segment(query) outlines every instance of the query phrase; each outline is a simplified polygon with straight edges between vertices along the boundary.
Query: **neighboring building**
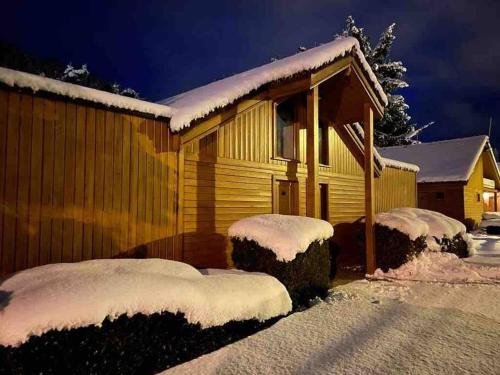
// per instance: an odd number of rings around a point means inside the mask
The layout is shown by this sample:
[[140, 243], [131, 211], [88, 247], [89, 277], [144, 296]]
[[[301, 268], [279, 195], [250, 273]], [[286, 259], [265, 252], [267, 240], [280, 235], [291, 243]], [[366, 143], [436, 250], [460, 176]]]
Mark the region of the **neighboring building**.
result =
[[500, 209], [499, 201], [500, 177], [499, 170], [487, 136], [470, 137], [404, 146], [390, 147], [379, 149], [380, 153], [384, 156], [416, 164], [420, 167], [420, 171], [417, 175], [418, 187], [418, 207], [438, 211], [473, 226], [481, 222], [483, 211], [496, 211]]
[[[0, 269], [2, 274], [42, 264], [124, 256], [145, 252], [146, 256], [181, 260], [200, 267], [227, 267], [231, 248], [226, 229], [236, 220], [255, 214], [278, 213], [320, 217], [336, 225], [354, 222], [364, 216], [371, 220], [375, 211], [401, 206], [415, 206], [417, 167], [379, 157], [370, 142], [374, 119], [381, 117], [386, 97], [353, 38], [344, 38], [190, 91], [157, 104], [119, 96], [6, 69], [0, 69]], [[364, 141], [363, 129], [356, 122], [362, 122], [368, 135]]]

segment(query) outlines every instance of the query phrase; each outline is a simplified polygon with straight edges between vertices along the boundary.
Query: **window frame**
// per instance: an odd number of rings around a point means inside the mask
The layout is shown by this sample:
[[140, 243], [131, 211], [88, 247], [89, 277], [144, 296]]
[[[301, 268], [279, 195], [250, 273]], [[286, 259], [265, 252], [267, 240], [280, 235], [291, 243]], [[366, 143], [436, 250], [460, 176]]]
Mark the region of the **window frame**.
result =
[[[278, 147], [277, 124], [278, 126], [277, 114], [278, 106], [288, 100], [295, 100], [296, 95], [291, 96], [287, 97], [277, 100], [273, 101], [273, 114], [272, 118], [273, 126], [273, 159], [280, 160], [296, 162], [300, 162], [299, 158], [300, 154], [299, 146], [300, 142], [300, 123], [298, 120], [294, 122], [293, 127], [293, 158], [288, 158], [278, 154]], [[295, 102], [294, 105], [294, 116], [297, 117], [297, 110]]]
[[[320, 153], [320, 148], [318, 143], [318, 149], [319, 153], [318, 157], [319, 165], [323, 167], [329, 167], [331, 166], [330, 159], [330, 148], [329, 135], [330, 133], [328, 124], [320, 120], [318, 122], [318, 134], [323, 132], [324, 131], [326, 133], [321, 135], [322, 139], [322, 142], [326, 149], [321, 152]], [[328, 163], [323, 163], [321, 159], [322, 159], [322, 153], [327, 155], [323, 155], [323, 157], [326, 156], [326, 162]], [[318, 139], [319, 141], [319, 137], [318, 135]]]

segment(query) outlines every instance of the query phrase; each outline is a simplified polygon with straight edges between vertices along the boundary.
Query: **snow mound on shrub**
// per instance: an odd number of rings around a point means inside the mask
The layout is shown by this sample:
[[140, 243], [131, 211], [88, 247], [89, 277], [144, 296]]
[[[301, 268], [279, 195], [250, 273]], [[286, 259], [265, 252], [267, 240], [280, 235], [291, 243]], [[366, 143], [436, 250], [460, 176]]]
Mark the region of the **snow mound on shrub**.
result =
[[413, 240], [421, 236], [425, 236], [429, 239], [446, 237], [450, 239], [461, 233], [466, 234], [466, 227], [459, 221], [442, 214], [434, 211], [416, 208], [396, 208], [386, 212], [376, 214], [376, 223], [386, 226], [392, 229], [396, 229], [406, 234]]
[[315, 241], [321, 242], [328, 239], [333, 236], [334, 231], [332, 225], [328, 222], [318, 219], [306, 217], [298, 216], [274, 214], [266, 214], [249, 217], [238, 221], [232, 224], [228, 230], [229, 237], [234, 238], [252, 240], [258, 243], [262, 247], [269, 249], [275, 253], [277, 260], [286, 262], [294, 260], [297, 253], [302, 253], [306, 251], [311, 243]]
[[485, 212], [482, 214], [482, 218], [485, 220], [498, 219], [500, 219], [500, 212]]
[[481, 221], [480, 227], [482, 228], [486, 228], [490, 226], [496, 227], [500, 227], [500, 218], [498, 219], [486, 219]]
[[381, 269], [377, 269], [372, 277], [382, 279], [387, 278], [405, 280], [458, 283], [476, 282], [493, 283], [500, 282], [500, 267], [490, 267], [471, 264], [466, 263], [459, 258], [455, 254], [444, 252], [424, 251], [418, 256], [396, 269], [392, 269], [384, 273]]
[[270, 275], [246, 273], [229, 273], [203, 275], [191, 266], [183, 263], [159, 259], [116, 259], [111, 260], [95, 260], [69, 264], [54, 264], [23, 271], [8, 279], [0, 285], [1, 293], [8, 296], [0, 313], [0, 345], [15, 346], [24, 342], [32, 335], [40, 335], [52, 329], [60, 330], [101, 324], [107, 317], [113, 319], [123, 314], [130, 316], [140, 313], [147, 315], [160, 312], [183, 313], [189, 323], [200, 323], [203, 328], [222, 325], [232, 320], [237, 321], [252, 319], [263, 321], [289, 312], [292, 306], [290, 298], [284, 286]]

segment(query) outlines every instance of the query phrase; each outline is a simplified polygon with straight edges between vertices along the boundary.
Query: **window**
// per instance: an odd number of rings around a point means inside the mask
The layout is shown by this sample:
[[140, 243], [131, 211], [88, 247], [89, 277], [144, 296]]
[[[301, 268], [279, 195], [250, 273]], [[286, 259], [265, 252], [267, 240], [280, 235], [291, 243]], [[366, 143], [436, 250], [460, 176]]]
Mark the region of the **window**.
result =
[[435, 194], [435, 198], [438, 200], [444, 200], [444, 192], [436, 192]]
[[476, 196], [477, 202], [481, 202], [481, 197], [480, 193], [477, 193]]
[[328, 128], [327, 124], [322, 121], [319, 121], [318, 125], [319, 127], [318, 138], [319, 146], [318, 144], [319, 154], [319, 163], [325, 165], [329, 165], [329, 161], [328, 138]]
[[298, 123], [296, 113], [295, 100], [291, 99], [287, 99], [276, 106], [276, 156], [288, 159], [296, 159], [296, 150], [297, 128]]

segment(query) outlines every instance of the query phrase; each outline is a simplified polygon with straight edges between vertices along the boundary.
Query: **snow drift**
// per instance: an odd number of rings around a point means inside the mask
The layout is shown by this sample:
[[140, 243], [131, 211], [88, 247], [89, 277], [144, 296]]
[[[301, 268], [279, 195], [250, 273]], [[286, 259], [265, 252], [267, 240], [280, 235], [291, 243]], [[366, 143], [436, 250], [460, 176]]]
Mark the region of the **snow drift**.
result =
[[377, 269], [372, 277], [383, 279], [385, 278], [405, 280], [440, 282], [461, 283], [473, 282], [492, 283], [500, 282], [500, 267], [492, 267], [469, 264], [463, 261], [454, 254], [443, 252], [424, 251], [417, 257], [396, 269], [391, 269], [384, 273], [381, 269]]
[[277, 261], [291, 261], [296, 258], [297, 253], [302, 253], [306, 251], [311, 243], [315, 241], [321, 242], [328, 239], [333, 236], [333, 228], [330, 223], [322, 220], [313, 218], [289, 215], [269, 214], [264, 214], [250, 217], [240, 220], [232, 224], [228, 230], [229, 237], [244, 240], [253, 240], [262, 247], [269, 249], [275, 253]]
[[115, 259], [111, 260], [94, 260], [77, 263], [48, 265], [23, 271], [6, 280], [1, 286], [2, 293], [12, 294], [0, 314], [0, 345], [15, 346], [24, 342], [32, 335], [40, 335], [53, 329], [60, 330], [101, 324], [106, 317], [113, 319], [123, 314], [130, 316], [140, 313], [147, 315], [159, 312], [183, 313], [189, 323], [200, 323], [203, 328], [221, 325], [233, 320], [238, 321], [252, 319], [263, 321], [289, 312], [292, 306], [290, 298], [284, 286], [270, 275], [246, 273], [220, 273], [203, 275], [193, 267], [183, 263], [158, 259]]

